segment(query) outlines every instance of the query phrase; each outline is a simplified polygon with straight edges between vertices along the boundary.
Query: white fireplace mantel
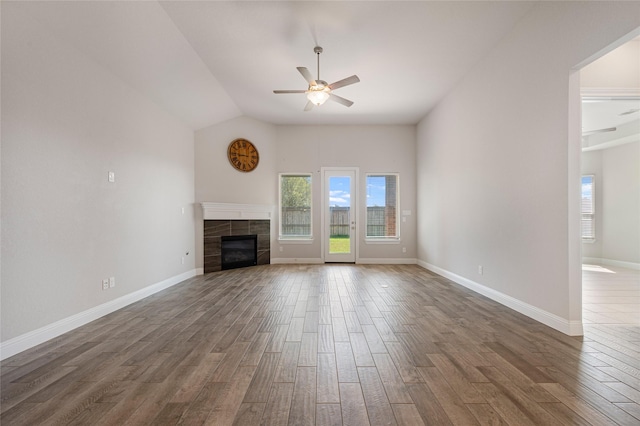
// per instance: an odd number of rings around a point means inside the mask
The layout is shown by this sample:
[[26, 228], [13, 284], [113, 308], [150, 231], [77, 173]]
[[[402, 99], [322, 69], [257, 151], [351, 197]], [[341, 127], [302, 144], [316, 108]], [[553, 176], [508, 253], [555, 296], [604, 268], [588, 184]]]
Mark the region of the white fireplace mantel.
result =
[[274, 206], [270, 205], [244, 204], [226, 203], [202, 202], [201, 204], [203, 211], [203, 220], [225, 220], [229, 219], [246, 220], [271, 219], [274, 211]]

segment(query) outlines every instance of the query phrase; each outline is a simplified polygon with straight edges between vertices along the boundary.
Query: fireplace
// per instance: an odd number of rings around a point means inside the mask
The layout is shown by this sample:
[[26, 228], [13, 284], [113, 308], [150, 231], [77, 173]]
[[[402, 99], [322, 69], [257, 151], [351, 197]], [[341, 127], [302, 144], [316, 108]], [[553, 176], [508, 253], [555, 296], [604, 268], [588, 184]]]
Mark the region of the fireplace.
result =
[[266, 265], [270, 263], [271, 221], [275, 207], [268, 205], [238, 204], [202, 202], [203, 220], [203, 270], [204, 274], [222, 271], [222, 237], [253, 235], [257, 236], [257, 247], [256, 262], [249, 265]]
[[[270, 264], [270, 220], [204, 220], [204, 273], [216, 272], [222, 270], [222, 238], [252, 235], [257, 236], [257, 265]], [[247, 266], [255, 265], [255, 263]]]
[[224, 270], [256, 265], [257, 263], [257, 235], [238, 235], [234, 236], [221, 236], [221, 269]]

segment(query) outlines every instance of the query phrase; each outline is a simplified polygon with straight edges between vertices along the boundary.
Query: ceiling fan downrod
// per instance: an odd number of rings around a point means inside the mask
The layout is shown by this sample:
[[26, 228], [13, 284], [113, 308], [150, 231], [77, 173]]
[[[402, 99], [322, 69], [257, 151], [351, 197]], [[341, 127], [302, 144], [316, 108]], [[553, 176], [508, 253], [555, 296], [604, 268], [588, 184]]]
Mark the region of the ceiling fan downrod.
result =
[[320, 66], [319, 62], [320, 60], [320, 55], [323, 51], [323, 48], [319, 46], [315, 46], [317, 47], [314, 47], [314, 51], [317, 55], [317, 76], [318, 76], [317, 80], [320, 81]]

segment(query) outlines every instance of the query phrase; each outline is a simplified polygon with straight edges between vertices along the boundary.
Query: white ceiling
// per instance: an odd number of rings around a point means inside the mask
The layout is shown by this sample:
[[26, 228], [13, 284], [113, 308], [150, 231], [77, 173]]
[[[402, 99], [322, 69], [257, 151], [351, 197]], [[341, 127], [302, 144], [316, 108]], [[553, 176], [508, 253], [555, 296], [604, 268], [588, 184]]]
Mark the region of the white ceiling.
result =
[[[28, 2], [19, 6], [52, 32], [196, 129], [202, 128], [241, 115], [245, 115], [275, 124], [415, 124], [500, 40], [531, 7], [535, 2], [436, 2], [428, 1], [284, 2], [156, 1], [132, 2]], [[315, 44], [325, 48], [321, 58], [321, 77], [330, 83], [354, 74], [360, 77], [361, 83], [339, 89], [335, 93], [356, 102], [350, 109], [331, 101], [309, 112], [303, 112], [306, 100], [303, 94], [275, 96], [273, 89], [306, 89], [307, 84], [295, 68], [304, 65], [315, 75]]]
[[590, 132], [597, 131], [608, 128], [613, 128], [625, 126], [640, 121], [640, 97], [634, 98], [628, 97], [619, 99], [611, 98], [594, 98], [583, 100], [582, 110], [583, 132]]
[[583, 97], [582, 108], [583, 151], [592, 151], [640, 141], [640, 58], [640, 36], [632, 40], [603, 56], [581, 70], [582, 93]]
[[582, 100], [582, 114], [583, 134], [582, 143], [583, 151], [591, 151], [610, 148], [621, 145], [640, 141], [640, 97], [629, 97], [625, 98], [594, 98]]

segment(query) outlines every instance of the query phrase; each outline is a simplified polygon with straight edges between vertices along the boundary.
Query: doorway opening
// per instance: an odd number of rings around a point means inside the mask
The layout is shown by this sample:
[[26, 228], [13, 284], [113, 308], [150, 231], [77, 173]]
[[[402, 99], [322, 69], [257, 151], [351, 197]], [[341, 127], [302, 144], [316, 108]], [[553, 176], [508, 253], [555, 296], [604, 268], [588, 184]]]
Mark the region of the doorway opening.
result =
[[[640, 48], [640, 37], [630, 35], [612, 45], [610, 50], [595, 60], [582, 67], [576, 73], [580, 82], [575, 84], [579, 91], [572, 101], [579, 105], [579, 115], [572, 117], [572, 129], [581, 124], [581, 133], [574, 139], [576, 146], [570, 149], [576, 165], [570, 169], [570, 180], [581, 183], [569, 188], [580, 193], [579, 212], [571, 218], [580, 215], [580, 225], [576, 226], [570, 244], [577, 248], [578, 254], [570, 264], [571, 292], [581, 302], [575, 304], [574, 318], [579, 314], [583, 324], [606, 324], [631, 325], [630, 321], [640, 324], [640, 303], [624, 296], [640, 288], [640, 223], [636, 220], [640, 215], [640, 120]], [[625, 61], [634, 64], [631, 68], [619, 65]], [[635, 80], [627, 78], [632, 74], [636, 76]], [[640, 28], [633, 33], [640, 33]]]

